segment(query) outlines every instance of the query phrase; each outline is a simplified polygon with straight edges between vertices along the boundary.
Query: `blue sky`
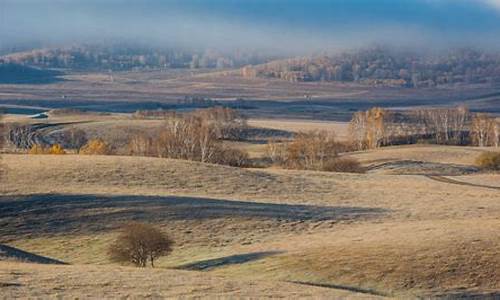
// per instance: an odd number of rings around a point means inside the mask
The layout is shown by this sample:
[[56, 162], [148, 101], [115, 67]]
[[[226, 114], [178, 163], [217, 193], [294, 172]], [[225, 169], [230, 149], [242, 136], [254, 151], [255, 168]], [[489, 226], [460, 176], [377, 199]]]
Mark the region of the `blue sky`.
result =
[[293, 48], [297, 51], [314, 51], [353, 47], [374, 43], [387, 43], [409, 47], [417, 46], [426, 48], [469, 45], [492, 47], [500, 47], [500, 0], [300, 0], [152, 0], [148, 1], [130, 0], [0, 0], [0, 44], [5, 45], [34, 40], [44, 43], [89, 42], [94, 40], [129, 39], [171, 46], [236, 48], [251, 47], [284, 51]]

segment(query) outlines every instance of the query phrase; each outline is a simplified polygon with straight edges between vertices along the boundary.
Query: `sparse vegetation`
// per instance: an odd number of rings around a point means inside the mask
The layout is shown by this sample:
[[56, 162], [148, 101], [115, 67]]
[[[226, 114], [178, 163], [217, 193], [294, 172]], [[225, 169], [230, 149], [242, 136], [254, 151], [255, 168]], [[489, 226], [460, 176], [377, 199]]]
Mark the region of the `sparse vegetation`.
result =
[[199, 110], [184, 115], [172, 113], [165, 119], [165, 124], [156, 135], [144, 132], [134, 136], [130, 139], [128, 147], [128, 153], [132, 155], [151, 156], [198, 161], [206, 163], [210, 163], [223, 164], [238, 167], [245, 166], [248, 162], [248, 154], [241, 150], [230, 148], [222, 143], [222, 139], [239, 139], [241, 130], [246, 126], [244, 119], [234, 110], [226, 108], [213, 108], [211, 109]]
[[110, 247], [108, 252], [111, 260], [120, 263], [131, 263], [138, 267], [145, 267], [149, 260], [152, 268], [154, 265], [154, 261], [160, 257], [168, 255], [172, 250], [173, 241], [165, 234], [155, 227], [147, 224], [134, 222], [126, 225], [121, 229], [121, 233]]
[[378, 108], [373, 108], [367, 111], [354, 113], [349, 127], [351, 144], [358, 150], [378, 148], [382, 146], [405, 144], [412, 144], [424, 141], [431, 143], [449, 145], [473, 145], [482, 147], [489, 146], [499, 147], [500, 143], [500, 125], [495, 118], [483, 113], [471, 113], [467, 107], [460, 106], [455, 108], [426, 109], [397, 111]]
[[480, 154], [476, 161], [476, 164], [481, 168], [487, 170], [500, 171], [500, 152], [487, 152]]
[[325, 165], [323, 169], [325, 171], [335, 172], [358, 173], [363, 173], [366, 171], [359, 161], [353, 158], [345, 158], [339, 157], [328, 161]]
[[85, 131], [81, 129], [73, 127], [68, 130], [63, 132], [61, 139], [61, 143], [67, 147], [67, 148], [74, 149], [78, 152], [79, 152], [82, 147], [88, 143], [87, 135]]
[[347, 150], [348, 148], [345, 144], [337, 141], [334, 133], [323, 131], [311, 131], [298, 133], [292, 141], [280, 142], [273, 140], [268, 141], [267, 150], [267, 155], [273, 162], [286, 168], [302, 170], [314, 170], [340, 172], [351, 172], [358, 173], [363, 172], [363, 168], [355, 159], [349, 158], [339, 158], [338, 154]]
[[48, 154], [55, 155], [59, 155], [66, 154], [66, 152], [64, 148], [59, 144], [55, 144], [49, 147], [45, 147], [45, 146], [39, 144], [35, 144], [29, 149], [28, 154], [35, 155]]
[[83, 155], [108, 155], [112, 154], [112, 150], [111, 149], [108, 145], [107, 143], [100, 139], [93, 139], [89, 141], [80, 149], [79, 153]]
[[48, 150], [48, 154], [59, 155], [66, 154], [66, 152], [63, 147], [59, 144], [53, 144]]
[[47, 154], [48, 151], [47, 150], [43, 145], [35, 144], [29, 149], [28, 154], [34, 155]]

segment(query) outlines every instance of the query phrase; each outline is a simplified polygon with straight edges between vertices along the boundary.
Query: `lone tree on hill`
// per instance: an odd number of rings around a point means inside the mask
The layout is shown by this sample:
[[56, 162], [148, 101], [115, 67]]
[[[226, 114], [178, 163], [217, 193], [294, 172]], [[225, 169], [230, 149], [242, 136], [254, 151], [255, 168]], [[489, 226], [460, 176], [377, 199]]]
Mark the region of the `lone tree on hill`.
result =
[[134, 222], [125, 225], [122, 229], [122, 233], [117, 238], [112, 245], [110, 245], [108, 252], [111, 259], [113, 261], [121, 263], [132, 263], [138, 267], [146, 267], [147, 262], [150, 261], [152, 267], [154, 267], [154, 260], [160, 257], [168, 255], [172, 250], [173, 241], [165, 234], [158, 229], [150, 225], [141, 223]]

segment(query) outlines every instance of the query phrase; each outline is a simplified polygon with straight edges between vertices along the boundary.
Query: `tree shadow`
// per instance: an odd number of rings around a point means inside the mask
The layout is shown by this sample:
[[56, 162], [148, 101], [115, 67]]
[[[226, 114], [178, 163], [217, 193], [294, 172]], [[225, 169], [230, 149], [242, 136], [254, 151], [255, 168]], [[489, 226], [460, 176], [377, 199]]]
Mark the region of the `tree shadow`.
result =
[[266, 251], [264, 252], [258, 252], [248, 253], [236, 255], [227, 256], [214, 259], [204, 260], [179, 266], [175, 269], [189, 270], [202, 271], [208, 271], [216, 268], [223, 267], [229, 265], [241, 264], [265, 258], [274, 255], [279, 254], [284, 252], [282, 251]]
[[66, 232], [86, 233], [113, 229], [125, 222], [132, 221], [155, 222], [184, 221], [201, 221], [215, 219], [231, 218], [265, 220], [271, 220], [285, 222], [307, 221], [311, 222], [349, 220], [375, 217], [386, 212], [386, 210], [375, 208], [353, 207], [338, 207], [307, 205], [281, 204], [223, 200], [204, 198], [172, 196], [144, 196], [126, 195], [120, 196], [81, 195], [47, 194], [38, 194], [26, 196], [0, 196], [0, 235], [6, 239], [10, 239], [24, 235], [55, 235]]

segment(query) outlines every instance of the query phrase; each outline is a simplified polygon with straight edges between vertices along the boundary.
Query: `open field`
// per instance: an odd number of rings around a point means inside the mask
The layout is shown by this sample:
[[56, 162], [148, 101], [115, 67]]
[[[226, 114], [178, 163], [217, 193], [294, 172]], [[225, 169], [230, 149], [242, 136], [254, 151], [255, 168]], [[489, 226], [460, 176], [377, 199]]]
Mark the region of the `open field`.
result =
[[[8, 112], [25, 113], [29, 114], [55, 108], [72, 107], [105, 112], [133, 112], [139, 109], [183, 109], [192, 108], [181, 103], [186, 96], [195, 96], [208, 98], [241, 108], [249, 116], [255, 118], [287, 118], [317, 120], [347, 121], [353, 111], [369, 109], [374, 106], [389, 107], [405, 109], [413, 107], [467, 104], [471, 109], [500, 114], [498, 107], [500, 99], [497, 86], [484, 85], [457, 85], [423, 89], [376, 87], [370, 87], [349, 83], [304, 82], [294, 83], [276, 79], [244, 78], [238, 75], [238, 71], [231, 71], [194, 72], [190, 70], [171, 70], [169, 71], [119, 72], [112, 75], [103, 73], [77, 73], [67, 72], [59, 82], [47, 84], [0, 84], [0, 107], [6, 107]], [[233, 101], [236, 99], [245, 99], [244, 106]]]
[[[253, 285], [264, 297], [276, 286], [275, 296], [297, 295], [296, 289], [308, 296], [324, 296], [323, 292], [346, 297], [385, 295], [399, 297], [439, 295], [499, 297], [500, 265], [498, 250], [500, 246], [500, 190], [473, 184], [497, 186], [498, 175], [481, 173], [446, 177], [454, 182], [435, 180], [424, 167], [419, 174], [388, 175], [385, 169], [374, 169], [366, 174], [349, 174], [273, 169], [242, 169], [192, 162], [154, 158], [107, 156], [54, 156], [4, 155], [8, 171], [1, 188], [0, 218], [2, 242], [21, 249], [74, 264], [67, 267], [35, 267], [14, 263], [2, 264], [2, 282], [20, 282], [7, 290], [14, 295], [46, 295], [51, 292], [90, 296], [73, 283], [62, 280], [64, 276], [87, 283], [92, 277], [80, 269], [95, 273], [103, 267], [101, 277], [118, 274], [121, 283], [148, 277], [185, 276], [186, 284], [170, 288], [156, 286], [153, 279], [143, 284], [153, 293], [164, 295], [198, 295], [187, 287], [192, 281], [208, 287], [204, 292], [214, 296], [249, 295], [244, 286]], [[111, 265], [105, 253], [119, 225], [128, 220], [140, 220], [156, 224], [172, 236], [176, 243], [173, 254], [161, 259], [156, 270], [124, 270]], [[404, 146], [351, 154], [368, 166], [387, 161], [413, 160], [470, 167], [476, 156], [485, 149], [441, 146]], [[88, 283], [103, 292], [116, 291], [117, 281], [102, 278], [107, 284], [101, 287]], [[300, 288], [285, 282], [298, 282], [330, 287], [318, 289]], [[126, 288], [123, 295], [145, 295], [143, 290]], [[231, 282], [237, 287], [230, 291], [224, 290], [229, 277]], [[212, 276], [223, 284], [214, 284]], [[458, 184], [454, 181], [466, 182], [473, 185]], [[198, 271], [179, 271], [172, 268]]]
[[[393, 297], [397, 298], [474, 296], [494, 299], [500, 297], [500, 179], [498, 174], [482, 172], [473, 164], [483, 151], [499, 151], [485, 148], [425, 145], [410, 145], [341, 154], [356, 159], [368, 170], [365, 174], [334, 173], [288, 170], [277, 168], [245, 169], [186, 161], [150, 157], [4, 154], [2, 162], [8, 169], [0, 186], [0, 243], [26, 251], [25, 257], [46, 257], [70, 264], [66, 266], [24, 264], [10, 258], [0, 264], [0, 298], [64, 296], [86, 298], [102, 296], [139, 298], [201, 296], [226, 297], [364, 298]], [[401, 108], [462, 103], [481, 104], [481, 109], [495, 111], [498, 101], [495, 89], [474, 86], [435, 90], [369, 89], [354, 85], [318, 83], [297, 83], [259, 79], [245, 80], [231, 73], [192, 73], [181, 71], [172, 74], [149, 72], [115, 74], [112, 81], [107, 74], [69, 74], [64, 81], [42, 85], [0, 85], [0, 103], [21, 114], [7, 114], [4, 119], [7, 123], [42, 124], [45, 136], [72, 128], [84, 129], [89, 138], [102, 138], [117, 146], [119, 155], [124, 153], [129, 136], [146, 129], [151, 133], [164, 124], [163, 120], [135, 119], [128, 113], [140, 109], [194, 109], [177, 104], [186, 95], [201, 95], [224, 101], [234, 100], [236, 95], [246, 98], [244, 112], [249, 118], [251, 138], [241, 141], [223, 141], [246, 151], [256, 160], [263, 158], [268, 137], [291, 138], [295, 132], [310, 130], [333, 130], [339, 140], [346, 140], [348, 127], [346, 120], [353, 110], [379, 105], [397, 106]], [[156, 269], [141, 270], [112, 264], [106, 254], [121, 225], [131, 220], [152, 223], [170, 235], [175, 242], [173, 254], [159, 260]], [[27, 115], [60, 107], [80, 107], [94, 112], [53, 114], [44, 119], [32, 119]]]
[[331, 297], [357, 299], [377, 299], [372, 295], [366, 295], [359, 293], [282, 282], [254, 281], [241, 282], [214, 275], [199, 272], [172, 270], [143, 270], [134, 268], [93, 266], [88, 265], [70, 266], [53, 266], [11, 263], [0, 262], [0, 277], [1, 297], [6, 299], [19, 298], [56, 298], [60, 296], [66, 298], [91, 299], [100, 298], [130, 298], [134, 299], [155, 298], [181, 298], [185, 299], [202, 298], [243, 298], [247, 299], [278, 298], [327, 298]]

